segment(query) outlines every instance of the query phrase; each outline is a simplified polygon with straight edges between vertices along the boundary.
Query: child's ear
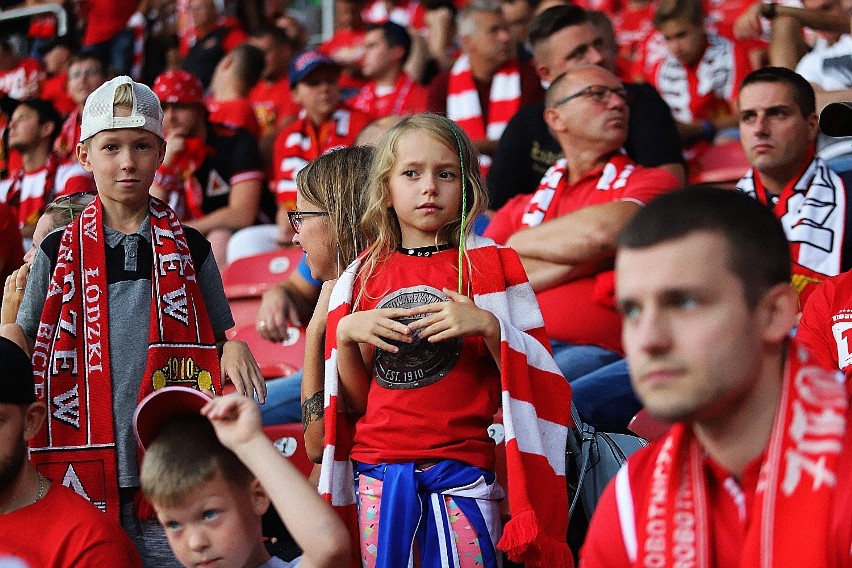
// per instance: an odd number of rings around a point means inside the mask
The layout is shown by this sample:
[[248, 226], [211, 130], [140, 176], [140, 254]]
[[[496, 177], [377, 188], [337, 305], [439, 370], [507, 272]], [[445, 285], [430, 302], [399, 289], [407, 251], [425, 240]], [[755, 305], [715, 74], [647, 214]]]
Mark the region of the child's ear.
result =
[[255, 478], [249, 483], [249, 491], [251, 502], [253, 512], [258, 516], [265, 514], [270, 505], [270, 498], [258, 480]]
[[89, 151], [87, 147], [83, 142], [79, 142], [76, 147], [76, 155], [78, 160], [80, 164], [86, 171], [91, 172], [93, 171], [89, 157]]

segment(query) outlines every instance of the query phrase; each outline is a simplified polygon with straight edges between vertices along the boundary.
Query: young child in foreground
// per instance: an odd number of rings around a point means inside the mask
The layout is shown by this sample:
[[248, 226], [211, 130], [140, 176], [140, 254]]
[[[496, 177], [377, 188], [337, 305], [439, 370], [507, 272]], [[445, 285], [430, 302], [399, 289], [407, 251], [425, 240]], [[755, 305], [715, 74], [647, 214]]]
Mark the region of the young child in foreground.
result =
[[[573, 564], [565, 539], [567, 527], [567, 499], [564, 472], [564, 451], [570, 408], [570, 390], [551, 357], [538, 304], [516, 253], [470, 233], [469, 222], [486, 208], [486, 196], [472, 143], [454, 123], [438, 115], [424, 114], [403, 118], [378, 143], [371, 170], [367, 210], [361, 223], [373, 245], [339, 277], [329, 303], [326, 358], [326, 439], [320, 489], [354, 526], [356, 502], [361, 559], [365, 568], [406, 566], [412, 554], [422, 566], [499, 567], [498, 545], [514, 561], [533, 567], [562, 568]], [[502, 400], [512, 518], [501, 533], [498, 503], [504, 495], [495, 478], [495, 445], [486, 432]], [[358, 474], [358, 496], [351, 491], [352, 463]]]
[[[259, 410], [251, 398], [240, 395], [231, 395], [197, 403], [193, 413], [180, 415], [157, 424], [159, 418], [143, 412], [144, 400], [137, 415], [137, 431], [146, 450], [141, 471], [143, 493], [151, 501], [176, 556], [185, 566], [225, 566], [239, 568], [336, 568], [348, 565], [350, 548], [348, 535], [342, 522], [297, 469], [281, 455], [262, 432]], [[262, 517], [271, 502], [303, 552], [301, 557], [289, 562], [270, 556], [262, 541]], [[148, 400], [189, 394], [200, 399], [203, 395], [169, 387], [152, 395]], [[150, 431], [153, 439], [146, 441], [142, 430]]]

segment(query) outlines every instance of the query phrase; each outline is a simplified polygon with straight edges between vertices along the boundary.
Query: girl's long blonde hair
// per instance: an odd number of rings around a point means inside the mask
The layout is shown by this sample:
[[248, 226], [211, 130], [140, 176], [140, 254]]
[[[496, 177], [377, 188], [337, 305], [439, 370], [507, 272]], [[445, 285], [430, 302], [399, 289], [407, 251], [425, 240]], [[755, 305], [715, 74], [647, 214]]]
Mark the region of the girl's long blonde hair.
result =
[[401, 231], [398, 219], [392, 207], [386, 206], [390, 199], [390, 179], [398, 159], [397, 147], [400, 137], [410, 133], [422, 133], [444, 144], [459, 155], [462, 181], [464, 215], [461, 210], [436, 233], [436, 246], [443, 240], [462, 251], [475, 218], [487, 209], [487, 194], [478, 163], [478, 154], [468, 136], [452, 121], [436, 114], [422, 113], [403, 118], [382, 137], [377, 145], [369, 178], [368, 203], [361, 225], [371, 242], [362, 267], [364, 282], [373, 272], [377, 264], [386, 258], [401, 246]]
[[338, 274], [362, 252], [368, 243], [367, 236], [361, 229], [360, 223], [367, 202], [365, 189], [373, 156], [373, 148], [365, 146], [356, 146], [332, 151], [315, 159], [298, 172], [296, 180], [297, 189], [304, 199], [328, 212], [329, 233], [331, 240], [329, 247], [336, 247], [338, 263]]

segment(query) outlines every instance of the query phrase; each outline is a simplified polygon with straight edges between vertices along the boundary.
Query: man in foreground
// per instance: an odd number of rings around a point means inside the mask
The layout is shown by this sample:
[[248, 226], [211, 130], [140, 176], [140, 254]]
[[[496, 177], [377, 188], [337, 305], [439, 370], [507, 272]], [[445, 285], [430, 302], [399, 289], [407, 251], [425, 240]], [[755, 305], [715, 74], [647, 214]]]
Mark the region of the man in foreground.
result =
[[664, 438], [633, 455], [605, 492], [592, 521], [582, 558], [585, 566], [679, 565], [683, 562], [696, 566], [850, 566], [852, 471], [850, 461], [849, 395], [833, 373], [814, 366], [809, 354], [788, 337], [798, 311], [796, 294], [790, 284], [791, 260], [783, 229], [770, 210], [737, 192], [694, 188], [660, 197], [640, 211], [619, 235], [616, 263], [616, 297], [624, 317], [623, 340], [636, 393], [652, 416], [676, 423]]

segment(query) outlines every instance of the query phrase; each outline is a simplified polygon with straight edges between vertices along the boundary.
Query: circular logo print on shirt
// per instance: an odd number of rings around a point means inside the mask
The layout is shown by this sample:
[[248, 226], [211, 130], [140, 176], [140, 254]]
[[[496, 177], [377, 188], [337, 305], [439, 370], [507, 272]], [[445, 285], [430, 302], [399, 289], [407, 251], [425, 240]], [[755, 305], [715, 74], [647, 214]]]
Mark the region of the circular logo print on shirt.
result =
[[[409, 389], [423, 387], [434, 383], [447, 376], [458, 361], [461, 353], [463, 342], [463, 338], [456, 338], [433, 343], [419, 337], [420, 330], [416, 330], [413, 343], [388, 342], [400, 348], [397, 353], [390, 353], [378, 348], [374, 352], [373, 366], [376, 382], [383, 387], [393, 389]], [[381, 300], [376, 308], [411, 308], [432, 303], [450, 300], [437, 289], [426, 286], [418, 286], [399, 290]], [[425, 316], [399, 318], [400, 323], [407, 324]]]

